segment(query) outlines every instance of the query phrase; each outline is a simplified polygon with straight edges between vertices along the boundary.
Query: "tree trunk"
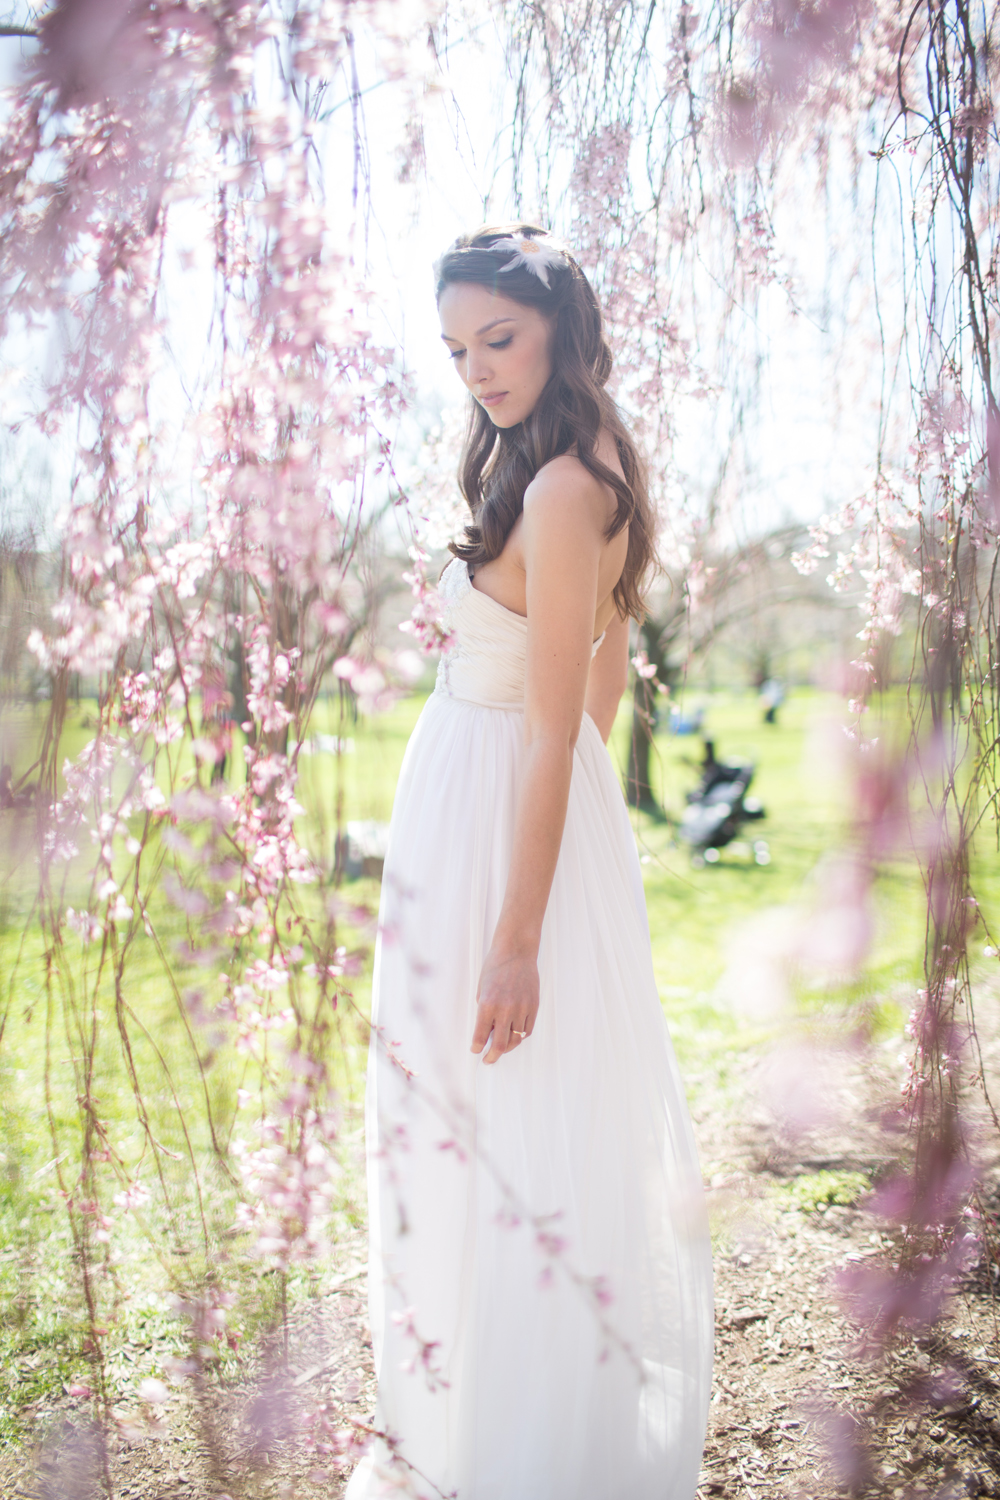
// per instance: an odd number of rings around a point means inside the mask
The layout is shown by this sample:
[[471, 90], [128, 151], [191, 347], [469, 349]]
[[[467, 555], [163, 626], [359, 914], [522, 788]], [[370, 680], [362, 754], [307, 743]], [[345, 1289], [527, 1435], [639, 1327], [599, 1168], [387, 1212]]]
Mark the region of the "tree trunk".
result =
[[629, 804], [662, 820], [665, 814], [654, 794], [650, 782], [650, 752], [657, 721], [658, 696], [657, 683], [669, 684], [670, 669], [667, 663], [667, 642], [673, 633], [669, 627], [662, 628], [648, 618], [639, 628], [639, 644], [646, 652], [648, 660], [656, 669], [656, 676], [653, 680], [636, 675], [633, 690], [633, 710], [631, 740], [625, 793]]
[[662, 810], [656, 800], [650, 784], [650, 746], [655, 725], [656, 689], [650, 681], [637, 675], [633, 691], [632, 727], [626, 789], [629, 804], [654, 816], [663, 817]]

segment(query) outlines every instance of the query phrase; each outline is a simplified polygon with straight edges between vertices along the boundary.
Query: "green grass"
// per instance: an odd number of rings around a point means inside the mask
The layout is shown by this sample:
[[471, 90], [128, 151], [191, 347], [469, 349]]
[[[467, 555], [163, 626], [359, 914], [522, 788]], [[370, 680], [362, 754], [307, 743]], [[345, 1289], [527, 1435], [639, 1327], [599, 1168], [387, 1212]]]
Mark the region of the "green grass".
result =
[[774, 1194], [775, 1201], [782, 1207], [797, 1209], [801, 1212], [813, 1213], [831, 1206], [852, 1206], [871, 1189], [871, 1180], [862, 1172], [821, 1170], [815, 1173], [801, 1174], [777, 1185]]
[[[766, 818], [748, 825], [744, 842], [722, 850], [719, 863], [696, 870], [670, 824], [632, 814], [643, 865], [656, 974], [680, 1056], [694, 1063], [711, 1043], [738, 1030], [733, 1007], [719, 1005], [716, 988], [727, 969], [727, 995], [739, 990], [739, 968], [756, 927], [777, 908], [800, 916], [825, 906], [824, 864], [833, 855], [851, 847], [854, 790], [836, 753], [844, 720], [841, 699], [801, 688], [783, 706], [777, 726], [764, 725], [756, 694], [728, 692], [706, 695], [705, 733], [714, 739], [718, 759], [752, 760], [758, 768], [751, 790], [764, 803]], [[874, 931], [860, 974], [802, 973], [792, 978], [800, 1010], [807, 1015], [823, 1008], [862, 1007], [875, 1029], [899, 1029], [921, 980], [926, 900], [916, 860], [899, 848], [880, 861], [873, 887]], [[696, 783], [700, 740], [660, 733], [655, 738], [653, 786], [674, 818], [683, 810], [685, 792]], [[994, 927], [1000, 912], [1000, 867], [990, 848], [983, 847], [974, 865], [974, 884], [984, 913]], [[622, 710], [611, 744], [620, 769], [626, 764], [630, 724]], [[749, 843], [758, 837], [768, 841], [770, 864], [755, 865]], [[897, 726], [901, 704], [890, 702], [879, 730], [890, 732]]]
[[[160, 1210], [119, 1220], [98, 1295], [110, 1319], [110, 1376], [115, 1393], [128, 1405], [138, 1381], [183, 1347], [182, 1331], [165, 1295], [171, 1283], [234, 1275], [242, 1243], [230, 1233], [235, 1195], [212, 1161], [202, 1095], [206, 1088], [222, 1136], [241, 1128], [235, 1090], [246, 1081], [246, 1060], [224, 1045], [214, 1051], [190, 1031], [149, 938], [137, 935], [128, 973], [129, 1025], [156, 1153], [138, 1125], [133, 1092], [123, 1066], [110, 987], [101, 982], [95, 1037], [74, 1030], [66, 1010], [47, 994], [41, 932], [33, 916], [34, 851], [8, 816], [0, 855], [0, 1013], [10, 1000], [0, 1051], [0, 1366], [8, 1374], [0, 1389], [0, 1438], [14, 1439], [68, 1380], [86, 1378], [87, 1362], [80, 1349], [82, 1302], [57, 1176], [73, 1192], [81, 1139], [76, 1100], [81, 1049], [93, 1044], [102, 1124], [116, 1149], [131, 1167], [144, 1155], [147, 1181], [158, 1165], [179, 1205], [173, 1221]], [[708, 1076], [723, 1081], [742, 1049], [768, 1038], [768, 1024], [749, 1017], [739, 1003], [746, 939], [774, 908], [803, 912], [822, 900], [817, 871], [828, 852], [842, 846], [850, 819], [850, 793], [825, 745], [839, 734], [840, 702], [804, 688], [792, 694], [775, 726], [764, 726], [755, 694], [727, 692], [706, 695], [706, 723], [720, 758], [751, 758], [759, 766], [754, 788], [768, 815], [749, 832], [770, 844], [770, 864], [756, 865], [748, 848], [732, 847], [715, 866], [695, 869], [668, 822], [633, 814], [646, 889], [656, 977], [689, 1089]], [[318, 703], [310, 735], [340, 736], [343, 754], [317, 749], [300, 757], [301, 835], [322, 869], [332, 871], [335, 828], [348, 819], [388, 820], [402, 755], [423, 701], [414, 696], [375, 720], [341, 723], [336, 699]], [[791, 973], [790, 982], [798, 1011], [836, 1026], [854, 1025], [859, 1013], [879, 1031], [898, 1032], [920, 978], [925, 900], [915, 863], [901, 855], [883, 863], [875, 885], [876, 927], [860, 974]], [[697, 777], [700, 741], [657, 734], [654, 779], [669, 813], [678, 816]], [[346, 1132], [357, 1136], [365, 1054], [365, 1033], [346, 1007], [336, 1044]], [[219, 991], [214, 974], [177, 955], [186, 924], [164, 899], [153, 914], [181, 988], [201, 988], [208, 1004]], [[246, 1279], [233, 1328], [249, 1336], [274, 1316], [276, 1281], [257, 1275]], [[44, 716], [44, 704], [5, 721], [4, 752], [21, 774]], [[185, 1124], [204, 1177], [211, 1246], [206, 1258], [191, 1195]], [[977, 889], [987, 914], [1000, 915], [1000, 881], [995, 856], [985, 849], [977, 865]], [[363, 1185], [348, 1172], [337, 1209], [337, 1226], [352, 1231], [363, 1221]], [[84, 702], [71, 711], [62, 750], [72, 758], [89, 739], [92, 707]], [[377, 881], [348, 882], [341, 893], [349, 903], [377, 906]], [[611, 743], [620, 770], [626, 762], [631, 714], [623, 705]], [[322, 1289], [323, 1271], [295, 1275], [291, 1295], [301, 1298]], [[79, 988], [95, 953], [66, 950]], [[352, 985], [361, 1012], [370, 999], [370, 962]], [[839, 1183], [810, 1186], [817, 1204], [858, 1185]], [[329, 889], [310, 886], [301, 897], [318, 914]], [[348, 928], [342, 938], [350, 947], [364, 939]], [[230, 775], [243, 779], [238, 758]], [[46, 1055], [51, 1086], [46, 1099]]]
[[[759, 918], [779, 907], [801, 912], [822, 903], [822, 861], [849, 838], [854, 796], [836, 752], [843, 735], [844, 707], [840, 697], [800, 688], [783, 704], [777, 725], [764, 725], [756, 693], [718, 692], [699, 696], [707, 709], [703, 731], [714, 738], [719, 759], [751, 759], [758, 768], [751, 791], [764, 803], [766, 818], [748, 826], [746, 841], [723, 851], [719, 864], [695, 870], [671, 823], [631, 814], [642, 861], [656, 976], [678, 1052], [686, 1066], [723, 1065], [727, 1048], [758, 1036], [740, 1018], [739, 1007], [722, 1003], [716, 988], [728, 968], [739, 969], [741, 949]], [[881, 862], [874, 885], [874, 938], [860, 975], [803, 976], [796, 987], [801, 1009], [864, 1007], [868, 1023], [884, 1030], [899, 1029], [921, 979], [925, 897], [913, 857], [900, 851]], [[422, 702], [415, 698], [354, 732], [355, 750], [339, 760], [344, 816], [387, 820], [404, 747]], [[702, 743], [698, 737], [674, 737], [662, 730], [654, 737], [653, 786], [671, 816], [681, 815], [685, 793], [697, 782]], [[988, 848], [983, 850], [974, 873], [981, 904], [994, 923], [1000, 914], [1000, 868]], [[333, 807], [332, 757], [316, 756], [302, 762], [315, 796]], [[631, 717], [627, 701], [621, 708], [611, 740], [611, 754], [621, 776], [627, 762]], [[765, 838], [772, 858], [764, 867], [754, 862], [749, 840]], [[890, 727], [902, 708], [892, 701], [884, 709]], [[374, 883], [358, 882], [358, 893], [375, 900]]]
[[[119, 1184], [111, 1161], [99, 1167], [102, 1207], [114, 1220], [104, 1249], [99, 1235], [91, 1253], [97, 1321], [108, 1329], [106, 1374], [112, 1399], [134, 1406], [140, 1379], [163, 1370], [164, 1359], [186, 1353], [186, 1330], [170, 1300], [214, 1278], [241, 1294], [229, 1327], [247, 1338], [274, 1321], [281, 1297], [278, 1279], [246, 1256], [248, 1236], [232, 1232], [238, 1195], [212, 1151], [206, 1099], [220, 1144], [254, 1131], [254, 1122], [238, 1112], [237, 1089], [255, 1083], [256, 1069], [229, 1044], [215, 1045], [205, 1029], [189, 1025], [184, 996], [198, 991], [209, 1010], [222, 993], [217, 973], [181, 951], [200, 936], [162, 894], [149, 908], [157, 936], [171, 963], [169, 979], [152, 940], [138, 928], [129, 953], [123, 995], [130, 1049], [149, 1129], [144, 1131], [122, 1051], [110, 962], [99, 975], [100, 943], [86, 949], [71, 933], [54, 959], [64, 982], [47, 986], [42, 932], [34, 915], [34, 884], [37, 878], [31, 814], [7, 814], [0, 828], [0, 1346], [0, 1440], [15, 1441], [37, 1426], [67, 1383], [95, 1383], [81, 1334], [86, 1322], [76, 1249], [65, 1211], [63, 1194], [79, 1199], [89, 1191], [80, 1179], [83, 1058], [93, 1055], [93, 1096], [101, 1142], [152, 1190], [152, 1201], [134, 1213], [120, 1213], [111, 1205]], [[344, 1133], [356, 1135], [367, 1035], [347, 1005], [338, 1016], [339, 1043], [330, 1049], [345, 1108]], [[336, 1237], [364, 1222], [363, 1186], [348, 1169], [334, 1215]], [[345, 816], [366, 812], [364, 771], [375, 771], [377, 731], [356, 761], [344, 756], [353, 803]], [[287, 1289], [293, 1302], [320, 1291], [339, 1268], [333, 1263], [292, 1271]], [[70, 714], [61, 749], [70, 758], [91, 738], [92, 706], [85, 703]], [[30, 736], [44, 721], [43, 705], [19, 714], [15, 775], [30, 765]], [[64, 868], [67, 900], [80, 907], [87, 902], [86, 848], [81, 862]], [[311, 916], [322, 921], [326, 890], [307, 886], [301, 896]], [[349, 920], [339, 923], [338, 939], [354, 949], [362, 938]], [[236, 1352], [223, 1343], [214, 1352], [224, 1368], [235, 1368]], [[311, 767], [333, 764], [329, 756], [304, 761], [306, 790]], [[377, 899], [377, 885], [369, 881], [350, 893]], [[312, 843], [322, 822], [314, 815], [303, 827]], [[154, 858], [163, 833], [160, 828], [142, 858]], [[195, 1193], [191, 1156], [198, 1165], [200, 1201]], [[368, 977], [362, 976], [363, 1003], [367, 1003]]]

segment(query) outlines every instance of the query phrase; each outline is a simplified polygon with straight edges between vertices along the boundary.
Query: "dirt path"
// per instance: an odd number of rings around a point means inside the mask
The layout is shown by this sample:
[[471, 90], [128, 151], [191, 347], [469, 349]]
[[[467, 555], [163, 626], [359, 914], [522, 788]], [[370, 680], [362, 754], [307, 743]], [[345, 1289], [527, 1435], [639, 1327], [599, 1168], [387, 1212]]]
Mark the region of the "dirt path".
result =
[[[1000, 1496], [1000, 1341], [989, 1276], [973, 1276], [928, 1340], [901, 1336], [893, 1348], [879, 1353], [843, 1312], [842, 1274], [891, 1248], [882, 1224], [860, 1205], [818, 1202], [828, 1184], [832, 1195], [856, 1173], [871, 1179], [890, 1167], [901, 1142], [883, 1126], [899, 1102], [899, 1042], [860, 1054], [836, 1070], [838, 1086], [826, 1126], [794, 1139], [783, 1133], [765, 1105], [774, 1080], [766, 1057], [747, 1057], [728, 1108], [712, 1109], [710, 1097], [697, 1109], [700, 1143], [723, 1248], [716, 1256], [716, 1350], [715, 1382], [700, 1493], [704, 1497], [817, 1497], [840, 1493], [892, 1497]], [[1000, 1048], [995, 1035], [984, 1048], [987, 1075], [1000, 1080]], [[981, 1164], [995, 1192], [1000, 1178], [997, 1143], [986, 1136], [992, 1156]]]
[[[881, 1126], [887, 1106], [898, 1098], [897, 1048], [857, 1057], [838, 1073], [837, 1101], [824, 1128], [795, 1138], [782, 1134], [762, 1102], [774, 1090], [768, 1060], [745, 1053], [723, 1089], [713, 1076], [694, 1079], [695, 1119], [717, 1235], [715, 1382], [699, 1500], [856, 1495], [954, 1500], [963, 1495], [1000, 1496], [1000, 1342], [987, 1277], [958, 1296], [930, 1340], [901, 1339], [896, 1348], [875, 1358], [841, 1311], [835, 1288], [838, 1272], [881, 1252], [880, 1226], [860, 1206], [822, 1200], [848, 1196], [853, 1174], [876, 1175], [891, 1159], [895, 1141]], [[253, 1378], [237, 1389], [211, 1392], [199, 1411], [188, 1384], [172, 1392], [164, 1432], [125, 1430], [108, 1457], [116, 1496], [126, 1500], [208, 1500], [222, 1496], [251, 1500], [334, 1500], [342, 1494], [344, 1472], [328, 1453], [302, 1445], [295, 1413], [310, 1412], [321, 1443], [326, 1412], [338, 1428], [345, 1412], [365, 1419], [372, 1411], [374, 1386], [364, 1304], [363, 1238], [340, 1247], [343, 1267], [337, 1289], [296, 1318], [287, 1373], [264, 1375], [280, 1365], [279, 1351], [259, 1351]], [[99, 1481], [101, 1454], [69, 1401], [64, 1410], [38, 1415], [47, 1437], [32, 1450], [0, 1457], [0, 1491], [5, 1499], [87, 1500]], [[1000, 1079], [1000, 1045], [987, 1046], [987, 1072]], [[983, 1164], [996, 1190], [1000, 1161]]]

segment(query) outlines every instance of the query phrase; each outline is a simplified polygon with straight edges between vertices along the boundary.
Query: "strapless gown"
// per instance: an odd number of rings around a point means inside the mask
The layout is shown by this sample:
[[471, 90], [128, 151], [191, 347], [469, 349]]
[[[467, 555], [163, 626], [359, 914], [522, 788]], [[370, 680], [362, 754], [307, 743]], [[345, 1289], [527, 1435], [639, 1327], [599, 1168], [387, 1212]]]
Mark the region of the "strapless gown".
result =
[[585, 714], [575, 753], [567, 818], [538, 954], [541, 1002], [534, 1035], [490, 1068], [470, 1053], [478, 978], [503, 900], [523, 757], [523, 693], [528, 623], [472, 587], [464, 564], [455, 559], [442, 577], [441, 591], [454, 640], [407, 748], [396, 793], [384, 873], [375, 965], [366, 1112], [370, 1231], [369, 1301], [379, 1394], [376, 1421], [392, 1443], [378, 1442], [350, 1478], [347, 1500], [406, 1495], [464, 1500], [691, 1500], [696, 1491], [710, 1391], [713, 1322], [711, 1252], [692, 1126], [655, 984], [641, 874], [622, 790], [599, 731]]

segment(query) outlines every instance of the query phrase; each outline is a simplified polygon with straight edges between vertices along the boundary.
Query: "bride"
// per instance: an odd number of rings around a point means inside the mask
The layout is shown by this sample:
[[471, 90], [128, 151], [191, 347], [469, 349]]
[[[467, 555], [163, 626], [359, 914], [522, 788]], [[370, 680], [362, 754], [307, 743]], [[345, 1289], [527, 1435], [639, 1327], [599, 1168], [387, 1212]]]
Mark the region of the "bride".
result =
[[460, 480], [472, 517], [440, 584], [452, 641], [406, 753], [395, 800], [383, 883], [366, 1106], [370, 1218], [370, 1314], [379, 1388], [376, 1442], [349, 1482], [348, 1500], [403, 1494], [471, 1500], [692, 1500], [697, 1486], [710, 1386], [712, 1343], [711, 1256], [692, 1129], [654, 978], [639, 865], [625, 803], [605, 745], [626, 683], [629, 621], [641, 614], [643, 581], [652, 559], [652, 519], [636, 448], [605, 388], [612, 364], [594, 292], [570, 254], [532, 224], [483, 229], [454, 243], [436, 268], [442, 340], [473, 400]]

